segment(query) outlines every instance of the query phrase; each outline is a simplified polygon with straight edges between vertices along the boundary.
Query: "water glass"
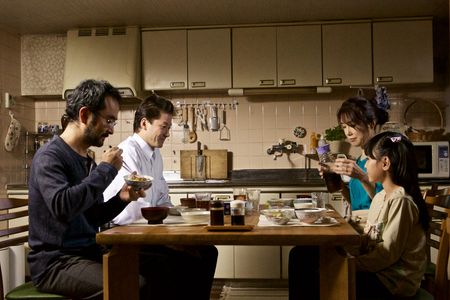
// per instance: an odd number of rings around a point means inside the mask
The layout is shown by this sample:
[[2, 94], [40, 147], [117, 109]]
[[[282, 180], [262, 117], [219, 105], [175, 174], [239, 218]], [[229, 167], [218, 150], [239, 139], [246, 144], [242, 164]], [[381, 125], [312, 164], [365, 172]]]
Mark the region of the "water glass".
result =
[[259, 211], [260, 195], [261, 190], [259, 189], [248, 189], [247, 191], [247, 195], [248, 201], [247, 210], [249, 210], [249, 213], [257, 212]]
[[329, 195], [328, 193], [322, 192], [312, 192], [311, 195], [313, 206], [313, 207], [320, 208], [325, 208], [328, 203]]

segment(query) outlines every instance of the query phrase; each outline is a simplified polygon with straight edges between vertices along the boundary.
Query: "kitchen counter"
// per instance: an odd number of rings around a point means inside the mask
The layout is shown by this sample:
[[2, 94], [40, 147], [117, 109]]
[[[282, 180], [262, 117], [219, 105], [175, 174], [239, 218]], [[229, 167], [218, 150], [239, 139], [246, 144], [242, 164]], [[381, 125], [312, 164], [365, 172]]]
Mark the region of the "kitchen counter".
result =
[[318, 171], [314, 169], [247, 169], [245, 170], [235, 170], [231, 172], [231, 178], [228, 180], [210, 180], [200, 181], [188, 180], [168, 181], [169, 188], [179, 188], [194, 187], [198, 188], [207, 187], [211, 188], [222, 187], [258, 186], [263, 187], [325, 187], [325, 183], [320, 177]]

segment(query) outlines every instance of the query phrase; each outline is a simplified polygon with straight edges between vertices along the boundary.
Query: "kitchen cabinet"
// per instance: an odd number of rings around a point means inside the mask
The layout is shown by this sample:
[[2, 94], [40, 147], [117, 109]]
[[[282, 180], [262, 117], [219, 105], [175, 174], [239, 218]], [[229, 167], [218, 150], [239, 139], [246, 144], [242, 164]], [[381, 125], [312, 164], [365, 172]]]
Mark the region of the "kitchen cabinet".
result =
[[280, 87], [322, 86], [321, 34], [321, 25], [300, 25], [298, 26], [262, 27], [250, 28], [233, 28], [233, 88]]
[[235, 269], [234, 264], [234, 250], [235, 246], [217, 245], [216, 247], [218, 251], [218, 256], [215, 273], [214, 276], [216, 278], [234, 278]]
[[188, 30], [188, 75], [189, 89], [226, 89], [231, 88], [231, 29], [226, 28], [220, 29], [212, 29]]
[[231, 87], [231, 40], [229, 28], [219, 29], [179, 30], [149, 31], [142, 32], [142, 55], [144, 90], [150, 90], [200, 89], [223, 89]]
[[187, 34], [186, 30], [165, 30], [161, 31], [146, 31], [142, 32], [142, 53], [143, 75], [144, 90], [160, 90], [183, 89], [187, 89]]
[[233, 82], [233, 88], [239, 88], [264, 87], [275, 87], [277, 82], [276, 49], [276, 27], [250, 27], [248, 28], [233, 28], [232, 30]]
[[371, 23], [366, 22], [360, 23], [350, 23], [326, 24], [322, 25], [323, 68], [323, 84], [326, 86], [372, 85], [372, 60]]
[[303, 26], [287, 26], [277, 27], [276, 35], [277, 37], [276, 43], [277, 47], [277, 75], [279, 87], [287, 87], [322, 86], [322, 63], [321, 50], [322, 46], [321, 35], [321, 25], [305, 25]]
[[416, 20], [400, 21], [378, 22], [373, 22], [373, 71], [374, 81], [381, 84], [424, 83], [433, 82], [433, 53], [432, 20]]

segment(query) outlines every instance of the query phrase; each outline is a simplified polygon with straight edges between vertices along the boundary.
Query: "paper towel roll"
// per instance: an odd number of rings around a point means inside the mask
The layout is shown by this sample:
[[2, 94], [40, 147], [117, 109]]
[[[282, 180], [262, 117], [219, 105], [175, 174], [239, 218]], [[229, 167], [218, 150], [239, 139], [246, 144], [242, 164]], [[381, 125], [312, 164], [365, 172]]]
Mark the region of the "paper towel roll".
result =
[[9, 255], [10, 267], [9, 279], [10, 281], [10, 290], [24, 283], [25, 281], [25, 253], [24, 244], [9, 247], [10, 251]]
[[2, 248], [4, 249], [0, 249], [0, 261], [3, 283], [4, 295], [5, 295], [9, 292], [10, 288], [10, 279], [9, 281], [10, 275], [9, 255], [10, 251], [9, 248]]

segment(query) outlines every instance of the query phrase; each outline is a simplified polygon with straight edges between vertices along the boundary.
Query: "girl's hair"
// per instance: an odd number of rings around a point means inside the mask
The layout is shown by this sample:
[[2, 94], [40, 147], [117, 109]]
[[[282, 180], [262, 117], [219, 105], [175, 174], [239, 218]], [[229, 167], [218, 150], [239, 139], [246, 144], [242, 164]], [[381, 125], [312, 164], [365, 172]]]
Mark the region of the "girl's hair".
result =
[[419, 221], [426, 232], [429, 226], [429, 217], [426, 205], [421, 192], [418, 181], [418, 175], [417, 164], [413, 144], [402, 134], [395, 132], [386, 131], [376, 135], [365, 145], [365, 152], [371, 159], [380, 160], [383, 156], [387, 156], [390, 160], [391, 166], [389, 170], [392, 180], [395, 184], [404, 188], [406, 193], [412, 197], [419, 210]]
[[388, 121], [389, 117], [387, 110], [378, 105], [376, 99], [368, 100], [364, 97], [357, 96], [348, 99], [342, 104], [340, 108], [337, 112], [337, 119], [339, 124], [345, 121], [349, 126], [353, 127], [357, 127], [364, 130], [368, 130], [370, 124], [378, 125], [382, 125]]

